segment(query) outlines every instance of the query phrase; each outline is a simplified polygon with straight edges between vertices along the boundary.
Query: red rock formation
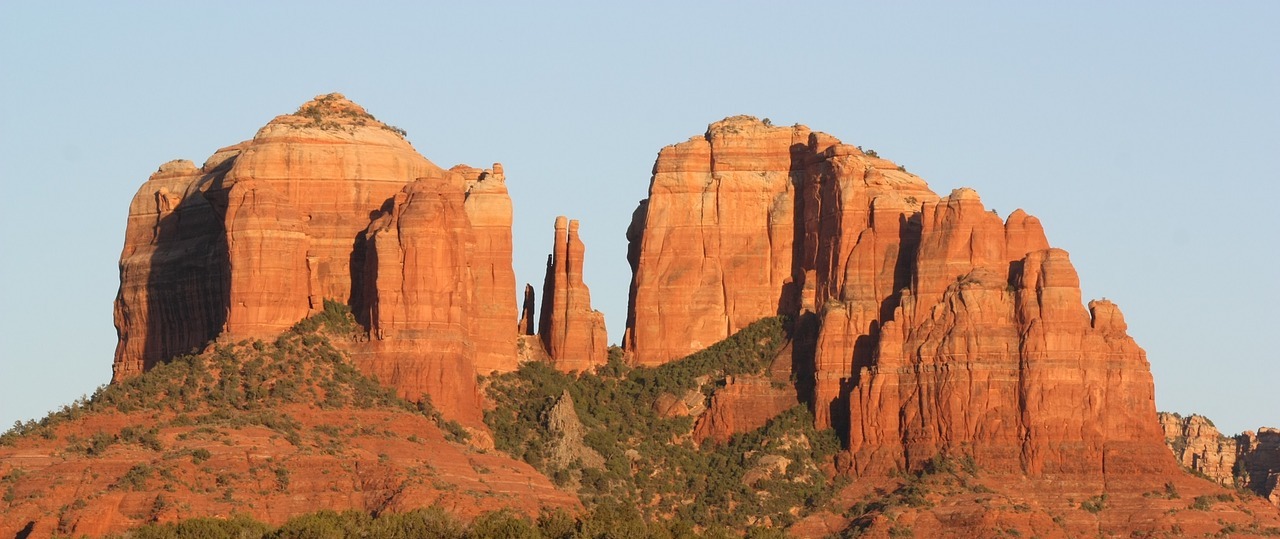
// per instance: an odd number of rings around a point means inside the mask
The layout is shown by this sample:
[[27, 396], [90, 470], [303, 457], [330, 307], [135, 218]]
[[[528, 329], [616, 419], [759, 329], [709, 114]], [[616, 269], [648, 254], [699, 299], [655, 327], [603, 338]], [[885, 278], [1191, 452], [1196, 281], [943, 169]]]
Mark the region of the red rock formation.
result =
[[772, 128], [750, 117], [735, 117], [713, 124], [704, 136], [662, 149], [654, 166], [647, 207], [641, 231], [634, 226], [627, 236], [633, 238], [634, 298], [629, 308], [626, 347], [638, 365], [655, 365], [684, 356], [723, 339], [761, 317], [778, 314], [779, 293], [792, 276], [792, 247], [794, 240], [794, 198], [791, 146], [808, 140], [808, 128]]
[[724, 387], [718, 388], [712, 396], [708, 409], [699, 416], [694, 427], [694, 438], [697, 444], [709, 439], [719, 442], [726, 442], [735, 434], [753, 431], [781, 413], [797, 405], [796, 395], [793, 389], [784, 384], [776, 385], [769, 378], [747, 377], [729, 377]]
[[1162, 427], [1166, 444], [1170, 448], [1179, 464], [1186, 468], [1200, 473], [1225, 486], [1232, 486], [1236, 485], [1235, 468], [1239, 446], [1236, 439], [1223, 436], [1207, 418], [1199, 415], [1192, 415], [1184, 418], [1176, 414], [1160, 412], [1158, 417]]
[[401, 395], [414, 400], [427, 393], [444, 415], [479, 424], [478, 394], [475, 384], [474, 308], [472, 284], [473, 278], [469, 255], [475, 248], [474, 234], [464, 208], [464, 179], [455, 173], [445, 173], [443, 177], [418, 179], [396, 196], [390, 210], [372, 223], [366, 235], [367, 249], [365, 272], [368, 288], [371, 343], [352, 353], [361, 368], [400, 390]]
[[[225, 184], [228, 188], [243, 180], [253, 180], [256, 184], [269, 186], [278, 193], [282, 204], [289, 204], [304, 223], [307, 240], [307, 273], [291, 274], [270, 273], [258, 275], [265, 290], [292, 278], [308, 285], [311, 309], [322, 309], [322, 300], [329, 297], [358, 307], [363, 301], [357, 295], [361, 287], [362, 249], [355, 245], [375, 213], [406, 184], [419, 177], [440, 176], [441, 169], [420, 155], [402, 136], [341, 95], [329, 93], [301, 106], [296, 113], [277, 117], [259, 130], [252, 140], [242, 144], [243, 149], [227, 173]], [[283, 313], [270, 324], [293, 324], [294, 313]]]
[[516, 335], [508, 329], [516, 314], [514, 294], [516, 286], [512, 257], [512, 203], [507, 190], [502, 165], [495, 162], [491, 171], [458, 166], [451, 169], [465, 176], [467, 182], [464, 206], [475, 239], [475, 249], [469, 256], [472, 265], [473, 283], [473, 331], [471, 337], [476, 347], [475, 362], [477, 373], [508, 372], [518, 368], [515, 359]]
[[1243, 476], [1239, 482], [1265, 498], [1274, 505], [1280, 506], [1280, 429], [1263, 427], [1255, 433], [1248, 430], [1235, 438], [1240, 450], [1239, 459], [1242, 463]]
[[815, 312], [820, 318], [820, 329], [812, 352], [813, 400], [818, 425], [830, 426], [834, 415], [843, 423], [845, 415], [839, 400], [856, 371], [870, 362], [877, 330], [896, 305], [895, 292], [909, 284], [919, 236], [920, 221], [914, 215], [923, 204], [938, 199], [920, 179], [905, 172], [893, 163], [839, 142], [826, 135], [814, 134], [808, 147], [813, 156], [806, 167], [802, 204], [802, 238], [799, 270], [803, 271], [799, 303], [801, 312]]
[[711, 125], [705, 136], [662, 149], [655, 165], [649, 198], [641, 204], [628, 231], [629, 256], [634, 272], [625, 346], [638, 364], [652, 365], [682, 357], [718, 340], [760, 318], [783, 313], [814, 312], [831, 305], [816, 347], [806, 343], [806, 356], [819, 423], [829, 424], [830, 409], [857, 366], [868, 362], [871, 337], [893, 293], [907, 283], [914, 224], [906, 220], [923, 203], [937, 198], [919, 178], [905, 172], [898, 165], [800, 125], [787, 128], [772, 127], [751, 117], [733, 117]]
[[230, 299], [227, 317], [223, 332], [230, 338], [272, 338], [309, 314], [309, 280], [300, 277], [308, 275], [308, 239], [297, 210], [267, 183], [253, 180], [239, 180], [228, 191], [225, 224], [230, 280]]
[[539, 336], [557, 368], [563, 371], [585, 371], [607, 362], [607, 336], [602, 312], [591, 309], [589, 291], [582, 279], [582, 271], [585, 249], [578, 236], [579, 221], [560, 216], [555, 221], [554, 253], [549, 257], [544, 285], [542, 311], [539, 326]]
[[518, 336], [535, 335], [534, 321], [536, 300], [535, 297], [535, 290], [531, 284], [526, 284], [523, 299], [520, 318], [517, 325], [517, 332]]
[[[382, 123], [339, 94], [329, 94], [302, 105], [296, 113], [275, 118], [247, 142], [217, 151], [199, 170], [189, 162], [168, 162], [140, 188], [130, 207], [115, 316], [119, 337], [113, 379], [129, 377], [173, 356], [200, 348], [212, 339], [268, 338], [321, 308], [326, 297], [350, 304], [362, 324], [385, 334], [379, 342], [352, 353], [407, 395], [418, 395], [430, 388], [450, 388], [436, 397], [438, 406], [474, 417], [474, 374], [516, 368], [514, 277], [511, 261], [511, 206], [501, 165], [485, 170], [460, 166], [447, 173], [417, 153], [398, 131]], [[448, 204], [431, 207], [449, 214], [422, 215], [408, 211], [411, 223], [448, 223], [450, 230], [436, 234], [412, 229], [384, 233], [381, 248], [464, 257], [456, 260], [418, 260], [422, 272], [448, 267], [442, 275], [392, 284], [375, 282], [365, 268], [381, 269], [384, 279], [393, 272], [394, 259], [366, 262], [370, 220], [408, 202], [411, 191], [449, 199]], [[407, 245], [405, 241], [453, 241], [465, 236], [472, 248], [455, 252], [456, 246]], [[404, 306], [421, 298], [467, 301], [428, 307], [425, 314]], [[463, 384], [445, 378], [464, 366], [475, 365]], [[423, 328], [441, 323], [457, 325], [435, 337]], [[401, 190], [418, 178], [433, 179], [438, 185]], [[387, 331], [406, 337], [404, 343], [386, 344]], [[432, 287], [446, 281], [457, 290], [448, 295]], [[371, 319], [376, 303], [387, 313], [382, 319]], [[434, 360], [416, 353], [430, 348]], [[397, 297], [369, 295], [380, 291]]]
[[[884, 325], [873, 366], [862, 369], [850, 398], [849, 467], [855, 473], [873, 473], [896, 469], [916, 469], [934, 455], [970, 454], [984, 469], [1032, 475], [1075, 474], [1092, 477], [1170, 473], [1174, 464], [1160, 444], [1161, 435], [1155, 416], [1152, 384], [1144, 353], [1125, 335], [1123, 318], [1110, 302], [1091, 302], [1088, 313], [1080, 303], [1078, 280], [1063, 250], [1034, 251], [1024, 259], [1012, 286], [1003, 274], [979, 267], [948, 286], [938, 303], [925, 307], [907, 290], [892, 320]], [[898, 322], [916, 319], [916, 325]]]
[[774, 128], [750, 118], [736, 117], [712, 125], [705, 136], [662, 149], [655, 165], [648, 201], [632, 220], [629, 257], [635, 270], [626, 346], [639, 364], [655, 364], [685, 355], [758, 318], [779, 313], [799, 314], [797, 333], [813, 343], [795, 342], [795, 372], [812, 378], [811, 396], [819, 423], [848, 429], [849, 451], [842, 460], [847, 472], [863, 474], [916, 468], [937, 454], [971, 454], [981, 466], [1036, 476], [1060, 473], [1102, 474], [1130, 475], [1173, 470], [1155, 421], [1150, 372], [1144, 354], [1128, 336], [1120, 311], [1106, 301], [1083, 306], [1076, 275], [1064, 251], [1050, 249], [1038, 220], [1018, 210], [1005, 221], [984, 209], [976, 194], [964, 188], [940, 200], [918, 179], [887, 160], [803, 127]]
[[173, 161], [164, 165], [143, 184], [130, 204], [125, 242], [120, 261], [121, 284], [116, 301], [114, 319], [119, 338], [113, 368], [113, 378], [117, 380], [139, 374], [158, 362], [201, 346], [218, 335], [226, 321], [229, 280], [226, 239], [223, 229], [223, 212], [207, 194], [215, 184], [219, 184], [240, 150], [235, 147], [219, 151], [199, 170], [189, 161]]

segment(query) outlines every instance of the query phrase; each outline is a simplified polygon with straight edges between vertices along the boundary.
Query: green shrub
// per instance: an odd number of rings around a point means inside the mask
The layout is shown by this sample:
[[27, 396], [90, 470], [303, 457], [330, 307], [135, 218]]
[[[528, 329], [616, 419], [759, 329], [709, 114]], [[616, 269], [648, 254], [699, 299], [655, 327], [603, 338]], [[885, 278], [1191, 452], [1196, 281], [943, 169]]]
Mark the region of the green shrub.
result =
[[577, 522], [574, 518], [562, 509], [549, 510], [544, 509], [540, 514], [536, 522], [537, 527], [542, 537], [549, 539], [571, 539], [576, 532]]
[[401, 514], [382, 515], [372, 523], [370, 537], [394, 539], [414, 539], [426, 537], [444, 539], [463, 539], [466, 535], [466, 528], [453, 517], [437, 506], [423, 509], [418, 509]]
[[1234, 496], [1230, 494], [1219, 494], [1215, 495], [1204, 495], [1195, 497], [1189, 508], [1195, 510], [1204, 511], [1208, 511], [1212, 509], [1213, 504], [1224, 502], [1231, 502], [1235, 500]]
[[471, 524], [467, 537], [471, 539], [542, 539], [539, 531], [529, 520], [508, 510], [500, 510], [482, 515], [474, 520]]
[[291, 518], [277, 529], [266, 536], [272, 539], [344, 539], [350, 537], [362, 537], [370, 526], [372, 519], [368, 514], [351, 511], [340, 513], [328, 510]]
[[136, 491], [145, 489], [148, 479], [152, 476], [154, 469], [149, 465], [140, 463], [133, 466], [115, 483], [115, 487]]
[[211, 452], [203, 448], [199, 448], [191, 450], [191, 460], [193, 464], [200, 464], [210, 459], [212, 456]]
[[1081, 509], [1094, 514], [1099, 513], [1107, 508], [1108, 495], [1104, 493], [1100, 495], [1094, 496], [1084, 501], [1080, 505]]

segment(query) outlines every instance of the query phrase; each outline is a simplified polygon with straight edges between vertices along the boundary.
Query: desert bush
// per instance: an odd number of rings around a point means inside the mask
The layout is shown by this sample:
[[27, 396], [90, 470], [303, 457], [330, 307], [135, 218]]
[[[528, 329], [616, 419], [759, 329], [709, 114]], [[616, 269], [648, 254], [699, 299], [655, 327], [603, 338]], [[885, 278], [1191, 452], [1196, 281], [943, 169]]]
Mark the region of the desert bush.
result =
[[1104, 493], [1090, 498], [1084, 501], [1080, 505], [1081, 509], [1094, 514], [1101, 512], [1107, 508], [1108, 495]]

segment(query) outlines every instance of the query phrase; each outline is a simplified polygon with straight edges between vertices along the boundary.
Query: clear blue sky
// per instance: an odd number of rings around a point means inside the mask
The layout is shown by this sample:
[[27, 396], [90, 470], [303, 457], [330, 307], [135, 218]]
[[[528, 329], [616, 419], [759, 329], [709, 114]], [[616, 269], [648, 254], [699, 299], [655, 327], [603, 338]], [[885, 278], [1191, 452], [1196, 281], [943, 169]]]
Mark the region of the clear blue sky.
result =
[[645, 196], [653, 159], [660, 147], [701, 134], [709, 122], [737, 113], [768, 117], [776, 124], [804, 123], [904, 164], [942, 194], [969, 185], [1004, 216], [1020, 206], [1043, 220], [1052, 244], [1070, 250], [1088, 297], [1116, 300], [1153, 365], [1160, 409], [1206, 414], [1227, 432], [1280, 424], [1280, 355], [1274, 340], [1280, 324], [1280, 213], [1274, 209], [1280, 191], [1280, 2], [980, 3], [980, 9], [957, 2], [808, 3], [704, 2], [460, 4], [295, 2], [3, 2], [0, 10], [0, 299], [0, 427], [40, 415], [108, 381], [115, 339], [111, 318], [128, 201], [146, 177], [167, 159], [203, 161], [217, 148], [250, 138], [261, 125], [318, 94], [340, 90], [384, 121], [404, 128], [417, 149], [439, 165], [503, 163], [514, 202], [517, 279], [539, 284], [558, 213], [582, 220], [587, 283], [616, 343], [622, 332], [629, 275], [624, 234], [634, 204]]

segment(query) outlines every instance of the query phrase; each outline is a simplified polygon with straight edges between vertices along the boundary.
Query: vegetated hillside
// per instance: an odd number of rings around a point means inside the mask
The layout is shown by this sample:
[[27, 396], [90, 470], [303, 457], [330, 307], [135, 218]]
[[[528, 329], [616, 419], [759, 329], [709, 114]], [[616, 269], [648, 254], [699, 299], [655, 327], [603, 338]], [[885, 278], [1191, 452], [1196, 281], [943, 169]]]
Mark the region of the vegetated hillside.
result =
[[1092, 486], [1061, 479], [1050, 481], [984, 470], [971, 458], [935, 458], [920, 471], [879, 478], [860, 478], [838, 493], [832, 505], [844, 508], [840, 514], [817, 514], [793, 526], [792, 535], [816, 537], [837, 533], [838, 538], [917, 538], [1034, 537], [1045, 539], [1068, 539], [1082, 537], [1132, 537], [1173, 539], [1187, 537], [1280, 537], [1280, 516], [1250, 492], [1216, 488], [1207, 480], [1180, 473], [1162, 479], [1162, 486], [1133, 495], [1108, 493]]
[[544, 507], [577, 507], [575, 498], [558, 490], [529, 466], [467, 443], [467, 430], [441, 418], [428, 403], [412, 404], [358, 371], [330, 339], [346, 337], [356, 327], [345, 307], [330, 302], [323, 313], [303, 321], [271, 342], [257, 340], [214, 345], [201, 354], [182, 356], [138, 376], [112, 384], [42, 420], [16, 426], [0, 438], [1, 537], [47, 537], [51, 535], [99, 535], [157, 521], [170, 521], [197, 516], [249, 515], [272, 524], [320, 509], [355, 509], [375, 514], [437, 504], [464, 518], [505, 506], [533, 515]]
[[581, 530], [614, 530], [629, 523], [606, 519], [612, 517], [601, 512], [599, 516], [577, 521], [564, 510], [545, 511], [535, 519], [507, 510], [501, 510], [484, 513], [470, 522], [462, 522], [439, 506], [374, 516], [362, 511], [322, 511], [294, 517], [275, 528], [249, 517], [237, 516], [229, 519], [195, 518], [173, 523], [151, 524], [121, 534], [108, 536], [112, 539], [311, 539], [321, 538], [486, 539], [492, 538], [517, 539], [569, 539]]
[[647, 519], [667, 520], [699, 527], [723, 526], [740, 530], [750, 526], [783, 527], [826, 503], [840, 483], [832, 479], [831, 457], [840, 449], [834, 430], [815, 431], [809, 409], [799, 404], [768, 421], [763, 427], [731, 437], [727, 442], [696, 441], [693, 416], [662, 414], [660, 400], [695, 393], [704, 401], [731, 377], [763, 374], [787, 341], [785, 318], [767, 318], [704, 350], [662, 366], [626, 368], [616, 348], [609, 364], [593, 373], [564, 374], [543, 363], [524, 364], [519, 371], [488, 379], [488, 393], [497, 406], [485, 414], [498, 447], [533, 464], [561, 485], [576, 490], [586, 505], [613, 504], [636, 507]]

